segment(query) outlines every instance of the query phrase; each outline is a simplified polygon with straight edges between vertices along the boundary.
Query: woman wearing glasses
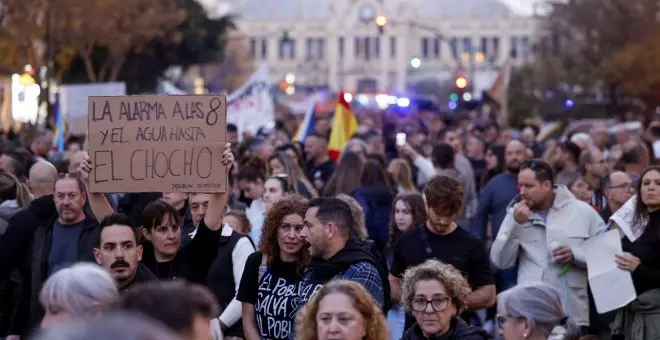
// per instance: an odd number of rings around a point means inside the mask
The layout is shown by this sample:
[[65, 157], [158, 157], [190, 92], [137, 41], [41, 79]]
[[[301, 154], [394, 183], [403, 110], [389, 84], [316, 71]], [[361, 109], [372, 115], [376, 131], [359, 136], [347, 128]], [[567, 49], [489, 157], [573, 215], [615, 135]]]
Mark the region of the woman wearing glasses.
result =
[[467, 308], [467, 299], [471, 292], [470, 286], [460, 272], [452, 266], [433, 259], [430, 259], [420, 265], [407, 269], [404, 274], [402, 289], [402, 301], [406, 308], [415, 318], [416, 324], [407, 330], [403, 336], [403, 340], [432, 339], [473, 340], [483, 340], [488, 339], [488, 335], [484, 330], [469, 325], [458, 315]]
[[304, 268], [309, 262], [309, 255], [299, 235], [304, 226], [303, 222], [308, 203], [306, 199], [300, 196], [294, 195], [285, 198], [274, 204], [269, 210], [264, 223], [259, 250], [248, 257], [241, 281], [237, 299], [242, 302], [242, 319], [246, 340], [273, 339], [288, 339], [291, 334], [297, 303], [297, 296]]

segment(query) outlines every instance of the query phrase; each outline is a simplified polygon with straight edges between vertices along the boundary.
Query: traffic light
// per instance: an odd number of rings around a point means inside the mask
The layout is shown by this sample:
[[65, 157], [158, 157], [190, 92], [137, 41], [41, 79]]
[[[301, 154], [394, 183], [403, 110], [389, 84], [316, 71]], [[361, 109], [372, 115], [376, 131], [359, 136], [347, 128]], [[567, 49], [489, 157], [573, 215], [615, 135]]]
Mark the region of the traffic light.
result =
[[464, 90], [467, 88], [468, 84], [468, 82], [466, 78], [462, 76], [460, 76], [455, 79], [455, 85], [457, 89]]
[[383, 16], [378, 16], [376, 19], [376, 24], [378, 28], [380, 34], [382, 35], [384, 32], [385, 25], [387, 24], [387, 17]]
[[453, 111], [460, 109], [467, 100], [466, 95], [469, 89], [469, 83], [468, 79], [464, 76], [459, 74], [454, 77], [453, 83], [454, 87], [453, 91], [449, 94], [449, 108]]

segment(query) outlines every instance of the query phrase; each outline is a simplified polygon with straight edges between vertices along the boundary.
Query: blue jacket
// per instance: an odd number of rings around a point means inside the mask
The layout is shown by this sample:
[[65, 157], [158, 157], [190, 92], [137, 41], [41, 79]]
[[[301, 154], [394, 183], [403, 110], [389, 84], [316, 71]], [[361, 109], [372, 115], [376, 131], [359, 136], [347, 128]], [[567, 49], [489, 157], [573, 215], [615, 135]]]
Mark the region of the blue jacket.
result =
[[483, 189], [479, 197], [477, 212], [473, 220], [471, 227], [471, 232], [482, 240], [486, 240], [487, 232], [487, 225], [490, 215], [492, 215], [492, 234], [493, 240], [497, 235], [501, 224], [507, 213], [507, 207], [514, 197], [519, 194], [517, 176], [506, 173], [501, 173], [492, 178]]

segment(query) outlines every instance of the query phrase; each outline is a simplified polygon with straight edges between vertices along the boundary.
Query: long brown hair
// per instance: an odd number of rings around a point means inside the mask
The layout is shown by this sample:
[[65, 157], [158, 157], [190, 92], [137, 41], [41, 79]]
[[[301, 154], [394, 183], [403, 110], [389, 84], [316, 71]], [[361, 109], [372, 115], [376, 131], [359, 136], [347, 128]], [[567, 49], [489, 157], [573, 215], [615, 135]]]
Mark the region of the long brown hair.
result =
[[644, 177], [648, 173], [652, 171], [656, 171], [656, 172], [660, 173], [660, 166], [652, 166], [645, 169], [637, 181], [636, 186], [636, 190], [637, 198], [635, 207], [634, 218], [633, 220], [635, 225], [644, 221], [649, 217], [648, 207], [646, 203], [642, 201], [641, 193], [641, 189]]
[[366, 335], [362, 340], [385, 340], [389, 339], [389, 327], [381, 309], [376, 303], [370, 293], [360, 284], [352, 281], [344, 280], [333, 280], [328, 283], [308, 302], [300, 313], [298, 313], [296, 323], [296, 339], [303, 340], [317, 340], [317, 316], [321, 300], [331, 294], [337, 293], [342, 294], [348, 297], [352, 300], [354, 308], [362, 315], [366, 329]]
[[355, 190], [359, 188], [361, 183], [359, 174], [362, 174], [363, 163], [362, 158], [356, 153], [348, 151], [343, 154], [337, 167], [329, 179], [323, 191], [322, 196], [325, 197], [334, 197], [339, 194], [343, 193], [352, 195]]
[[[280, 255], [280, 248], [277, 237], [280, 228], [283, 220], [287, 215], [296, 214], [304, 218], [309, 205], [308, 200], [301, 196], [297, 195], [289, 195], [274, 204], [268, 212], [264, 221], [261, 240], [260, 239], [259, 249], [267, 258], [269, 266], [277, 260], [281, 260]], [[309, 263], [310, 257], [306, 246], [297, 253], [297, 262], [300, 272]]]
[[400, 194], [393, 201], [391, 210], [389, 226], [389, 243], [390, 247], [393, 247], [398, 238], [402, 233], [396, 225], [394, 217], [396, 204], [397, 202], [402, 201], [410, 211], [413, 217], [413, 224], [410, 228], [426, 223], [427, 215], [423, 197], [418, 194]]

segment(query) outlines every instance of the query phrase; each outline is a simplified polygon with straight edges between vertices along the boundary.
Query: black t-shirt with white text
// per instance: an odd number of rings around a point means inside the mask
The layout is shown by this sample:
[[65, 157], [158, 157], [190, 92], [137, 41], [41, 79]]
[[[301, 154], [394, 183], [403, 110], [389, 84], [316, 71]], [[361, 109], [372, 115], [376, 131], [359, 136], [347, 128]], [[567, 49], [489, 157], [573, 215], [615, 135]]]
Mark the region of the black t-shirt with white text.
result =
[[295, 326], [295, 313], [299, 309], [301, 281], [302, 274], [296, 263], [287, 263], [276, 260], [272, 265], [268, 265], [260, 281], [258, 282], [260, 268], [263, 256], [261, 252], [255, 252], [248, 257], [236, 300], [254, 305], [256, 323], [261, 339], [288, 339]]

